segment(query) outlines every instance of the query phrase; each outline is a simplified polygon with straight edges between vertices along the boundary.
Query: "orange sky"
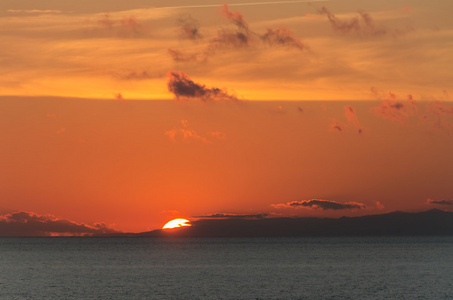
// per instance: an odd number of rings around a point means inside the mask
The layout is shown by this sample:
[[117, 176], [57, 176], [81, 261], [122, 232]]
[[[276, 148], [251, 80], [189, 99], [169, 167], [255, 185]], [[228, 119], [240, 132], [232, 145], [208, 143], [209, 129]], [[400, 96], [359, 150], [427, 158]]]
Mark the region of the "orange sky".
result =
[[[203, 216], [219, 213], [238, 214], [268, 214], [272, 216], [334, 216], [372, 214], [395, 210], [417, 211], [435, 207], [446, 209], [453, 207], [453, 188], [450, 181], [453, 175], [453, 107], [450, 101], [453, 58], [453, 25], [449, 13], [453, 7], [450, 1], [384, 1], [365, 3], [361, 1], [328, 1], [251, 5], [228, 5], [213, 1], [68, 1], [47, 1], [1, 1], [0, 6], [0, 170], [0, 222], [8, 222], [6, 214], [22, 211], [93, 225], [98, 222], [122, 231], [141, 231], [159, 228], [171, 218]], [[313, 198], [325, 201], [314, 207]], [[179, 7], [207, 3], [205, 7]], [[328, 209], [336, 205], [342, 209]]]

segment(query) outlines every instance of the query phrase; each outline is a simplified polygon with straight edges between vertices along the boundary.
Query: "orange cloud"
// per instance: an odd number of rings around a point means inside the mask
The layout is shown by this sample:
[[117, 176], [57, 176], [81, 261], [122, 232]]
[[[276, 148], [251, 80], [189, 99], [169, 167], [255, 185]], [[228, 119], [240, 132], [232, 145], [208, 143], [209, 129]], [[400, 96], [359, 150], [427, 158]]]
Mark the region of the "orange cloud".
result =
[[362, 132], [362, 128], [357, 116], [355, 110], [351, 105], [348, 105], [344, 107], [345, 111], [345, 116], [348, 121], [353, 124], [359, 134], [363, 133]]
[[[406, 124], [408, 118], [417, 112], [418, 108], [415, 101], [411, 95], [407, 95], [406, 100], [398, 100], [397, 96], [393, 93], [389, 91], [388, 97], [382, 100], [379, 106], [371, 108], [375, 113], [382, 118], [391, 120]], [[374, 89], [371, 91], [377, 95], [377, 91]]]
[[[200, 135], [194, 130], [190, 128], [189, 128], [187, 120], [181, 120], [181, 128], [179, 128], [168, 130], [164, 133], [170, 138], [171, 141], [175, 142], [179, 140], [185, 141], [192, 140], [197, 140], [201, 141], [207, 144], [212, 142], [206, 137], [204, 137]], [[219, 131], [209, 132], [209, 137], [218, 139], [222, 139], [225, 137], [224, 133], [223, 133]]]
[[240, 28], [246, 30], [247, 32], [249, 27], [248, 25], [245, 21], [244, 17], [241, 13], [236, 10], [232, 10], [230, 11], [228, 7], [228, 4], [224, 4], [221, 13], [224, 17], [231, 21]]
[[69, 236], [87, 236], [109, 234], [118, 233], [120, 232], [102, 223], [97, 223], [93, 225], [78, 223], [65, 219], [58, 218], [52, 215], [41, 215], [31, 212], [20, 211], [3, 215], [0, 215], [0, 236]]
[[443, 130], [449, 134], [453, 129], [453, 106], [452, 106], [440, 101], [436, 101], [431, 103], [426, 106], [426, 112], [428, 113], [423, 116], [423, 120], [428, 122], [430, 124], [435, 128]]
[[119, 19], [112, 18], [110, 14], [106, 13], [101, 18], [97, 20], [97, 25], [96, 29], [105, 30], [114, 34], [120, 37], [138, 37], [148, 32], [149, 30], [148, 26], [143, 25], [137, 20], [135, 16], [124, 17]]

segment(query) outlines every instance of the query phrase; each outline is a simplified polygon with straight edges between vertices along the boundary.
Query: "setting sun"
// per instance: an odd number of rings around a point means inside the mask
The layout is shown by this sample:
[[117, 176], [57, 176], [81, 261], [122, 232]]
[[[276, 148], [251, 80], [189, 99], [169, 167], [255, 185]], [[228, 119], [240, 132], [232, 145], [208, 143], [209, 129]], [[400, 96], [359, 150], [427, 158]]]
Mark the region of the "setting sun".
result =
[[168, 229], [182, 227], [191, 226], [190, 221], [186, 219], [178, 218], [179, 219], [174, 219], [166, 223], [163, 227], [163, 229]]

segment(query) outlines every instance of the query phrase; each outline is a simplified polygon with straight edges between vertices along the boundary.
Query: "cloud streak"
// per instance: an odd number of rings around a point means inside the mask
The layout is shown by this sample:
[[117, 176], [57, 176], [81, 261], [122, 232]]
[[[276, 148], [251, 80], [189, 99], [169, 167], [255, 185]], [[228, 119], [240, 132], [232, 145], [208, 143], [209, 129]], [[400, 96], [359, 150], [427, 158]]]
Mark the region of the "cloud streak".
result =
[[[333, 0], [295, 0], [293, 1], [281, 1], [259, 2], [237, 3], [229, 4], [229, 6], [254, 6], [265, 5], [286, 4], [301, 3], [322, 2], [328, 2]], [[201, 4], [199, 5], [190, 5], [174, 6], [158, 7], [153, 8], [155, 9], [170, 9], [191, 8], [202, 8], [219, 7], [224, 4]]]
[[0, 216], [0, 236], [86, 236], [110, 234], [118, 233], [120, 232], [102, 223], [97, 223], [93, 225], [78, 223], [65, 219], [58, 218], [52, 215], [41, 215], [31, 212], [20, 211], [3, 215]]
[[453, 206], [453, 200], [439, 200], [427, 199], [426, 204], [433, 205], [440, 205], [449, 206]]
[[333, 210], [342, 210], [363, 209], [367, 207], [364, 204], [355, 202], [342, 203], [334, 201], [329, 200], [317, 199], [312, 199], [308, 200], [294, 201], [284, 204], [272, 204], [271, 206], [275, 208], [308, 208], [312, 209]]
[[216, 213], [218, 214], [214, 214], [202, 216], [196, 216], [193, 218], [197, 218], [216, 219], [260, 219], [264, 218], [268, 216], [268, 214], [234, 214]]

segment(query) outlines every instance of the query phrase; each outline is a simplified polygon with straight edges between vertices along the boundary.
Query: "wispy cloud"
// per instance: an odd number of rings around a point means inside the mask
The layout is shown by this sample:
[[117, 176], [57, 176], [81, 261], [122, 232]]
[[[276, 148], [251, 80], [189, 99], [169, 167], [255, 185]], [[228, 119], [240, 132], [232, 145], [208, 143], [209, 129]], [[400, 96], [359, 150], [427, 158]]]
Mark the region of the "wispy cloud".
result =
[[106, 13], [97, 20], [96, 24], [91, 33], [107, 33], [119, 37], [128, 38], [139, 37], [143, 36], [148, 33], [150, 28], [142, 23], [134, 16], [120, 17], [122, 18], [112, 16], [110, 13]]
[[[382, 118], [387, 119], [405, 124], [410, 116], [416, 113], [418, 109], [417, 105], [412, 95], [407, 95], [405, 100], [399, 100], [396, 94], [389, 92], [387, 97], [382, 99], [380, 105], [372, 108], [375, 113]], [[379, 94], [376, 89], [372, 88], [372, 92], [379, 98], [380, 98]]]
[[178, 20], [179, 34], [181, 38], [186, 39], [193, 40], [197, 40], [202, 38], [202, 36], [200, 32], [200, 26], [197, 20], [195, 20], [191, 15], [187, 15], [179, 18]]
[[199, 218], [218, 219], [260, 219], [264, 218], [268, 216], [268, 214], [233, 214], [221, 213], [217, 213], [215, 214], [199, 216], [195, 216], [194, 218]]
[[[283, 4], [304, 3], [319, 2], [323, 2], [334, 1], [332, 0], [295, 0], [293, 1], [278, 1], [260, 2], [256, 2], [234, 3], [228, 5], [230, 6], [251, 6], [268, 5]], [[153, 8], [155, 9], [170, 9], [191, 8], [200, 8], [219, 7], [224, 4], [210, 4], [188, 5], [172, 6], [158, 7]]]
[[59, 10], [43, 10], [35, 9], [33, 10], [8, 10], [6, 11], [10, 13], [21, 14], [60, 14], [63, 12]]
[[332, 210], [342, 210], [361, 209], [365, 209], [366, 205], [362, 203], [354, 202], [342, 203], [330, 200], [316, 199], [312, 199], [308, 200], [294, 201], [282, 204], [272, 204], [271, 206], [275, 208], [309, 208], [313, 209]]
[[433, 127], [442, 130], [448, 134], [451, 134], [453, 130], [453, 106], [444, 102], [440, 101], [435, 101], [426, 105], [426, 114], [422, 115], [422, 120], [429, 123]]
[[344, 130], [345, 125], [341, 123], [335, 119], [332, 119], [332, 122], [330, 126], [330, 131], [335, 132], [342, 133]]
[[408, 27], [403, 30], [401, 29], [388, 29], [382, 25], [376, 23], [373, 18], [369, 13], [362, 11], [358, 11], [357, 16], [347, 19], [340, 19], [328, 9], [324, 5], [322, 8], [318, 9], [318, 13], [326, 16], [331, 25], [332, 29], [336, 32], [340, 34], [355, 34], [361, 36], [381, 36], [389, 34], [395, 36], [407, 33], [414, 30], [412, 27]]
[[357, 133], [361, 134], [363, 130], [361, 125], [356, 114], [356, 112], [352, 105], [348, 105], [344, 107], [345, 111], [345, 116], [349, 123], [350, 123], [354, 126], [357, 131]]
[[206, 136], [202, 136], [193, 129], [189, 127], [187, 120], [181, 120], [181, 127], [172, 129], [165, 132], [165, 133], [169, 138], [172, 142], [183, 141], [187, 142], [193, 140], [200, 141], [207, 144], [211, 143], [213, 139], [222, 139], [226, 136], [221, 132], [217, 131], [209, 132]]
[[427, 199], [426, 204], [433, 205], [440, 205], [453, 206], [453, 200], [439, 200]]
[[[295, 36], [291, 30], [283, 26], [277, 29], [267, 28], [266, 32], [262, 34], [255, 32], [249, 28], [249, 24], [247, 23], [243, 14], [236, 10], [230, 10], [228, 4], [223, 4], [220, 14], [233, 24], [235, 28], [222, 28], [210, 39], [204, 49], [196, 53], [187, 54], [179, 50], [169, 49], [169, 53], [175, 62], [205, 62], [211, 57], [220, 52], [225, 51], [225, 49], [254, 49], [266, 46], [277, 47], [283, 47], [289, 49], [296, 49], [300, 51], [310, 50], [308, 46]], [[198, 27], [188, 26], [189, 37], [194, 29], [198, 32]]]

